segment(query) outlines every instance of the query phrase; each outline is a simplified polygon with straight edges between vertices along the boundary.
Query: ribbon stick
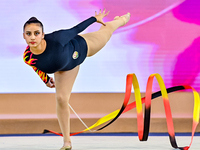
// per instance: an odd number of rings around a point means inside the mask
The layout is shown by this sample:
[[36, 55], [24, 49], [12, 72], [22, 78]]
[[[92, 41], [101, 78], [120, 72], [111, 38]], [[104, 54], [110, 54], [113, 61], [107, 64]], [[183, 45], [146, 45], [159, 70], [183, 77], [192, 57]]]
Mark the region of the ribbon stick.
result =
[[[125, 96], [123, 104], [121, 108], [101, 118], [93, 125], [89, 127], [82, 131], [70, 134], [71, 136], [79, 134], [92, 129], [101, 125], [107, 122], [109, 122], [103, 126], [95, 131], [97, 131], [101, 130], [113, 123], [116, 119], [120, 117], [120, 115], [136, 107], [137, 113], [137, 120], [138, 132], [139, 140], [141, 141], [145, 141], [148, 139], [150, 123], [151, 105], [151, 100], [156, 98], [160, 96], [162, 96], [164, 104], [168, 130], [170, 142], [173, 148], [177, 148], [183, 150], [188, 150], [191, 146], [196, 128], [199, 122], [200, 104], [199, 94], [197, 92], [193, 87], [189, 86], [177, 86], [166, 89], [165, 85], [162, 78], [159, 74], [152, 74], [148, 79], [146, 89], [146, 97], [141, 98], [141, 95], [139, 85], [137, 78], [135, 74], [128, 74], [127, 76], [126, 85], [126, 89]], [[186, 89], [190, 89], [193, 91], [194, 97], [194, 105], [193, 118], [192, 135], [190, 145], [185, 147], [178, 147], [178, 146], [176, 142], [174, 129], [171, 111], [170, 105], [167, 93], [175, 92], [176, 91], [184, 90]], [[161, 91], [152, 94], [153, 79], [156, 78], [160, 87]], [[132, 86], [133, 85], [135, 96], [135, 101], [129, 104], [128, 103], [130, 99]], [[48, 132], [62, 136], [62, 134], [49, 130], [45, 129], [43, 133], [48, 133]], [[142, 105], [144, 102], [145, 106], [144, 119], [143, 116]]]
[[[82, 123], [87, 129], [88, 127], [84, 122], [75, 111], [70, 104], [68, 104], [71, 109], [77, 117]], [[91, 130], [88, 131], [93, 132]]]

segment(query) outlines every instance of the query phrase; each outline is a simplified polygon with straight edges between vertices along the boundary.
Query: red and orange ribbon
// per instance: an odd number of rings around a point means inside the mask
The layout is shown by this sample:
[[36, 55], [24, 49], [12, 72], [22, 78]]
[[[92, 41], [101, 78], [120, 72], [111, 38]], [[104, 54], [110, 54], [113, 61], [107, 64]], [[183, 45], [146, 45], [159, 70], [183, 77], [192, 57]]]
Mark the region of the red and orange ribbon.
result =
[[[126, 89], [125, 96], [123, 104], [121, 108], [99, 119], [95, 124], [84, 130], [79, 132], [73, 133], [70, 135], [76, 135], [92, 129], [96, 127], [109, 121], [111, 121], [108, 123], [95, 131], [103, 130], [102, 129], [108, 126], [116, 120], [121, 114], [126, 112], [136, 107], [137, 111], [138, 136], [140, 141], [145, 141], [148, 139], [150, 123], [151, 105], [151, 100], [157, 97], [162, 96], [163, 98], [166, 117], [169, 136], [171, 144], [173, 148], [178, 148], [182, 150], [188, 150], [190, 147], [192, 143], [194, 134], [197, 126], [199, 122], [200, 104], [199, 94], [197, 92], [193, 87], [189, 86], [178, 86], [166, 89], [165, 85], [162, 78], [159, 74], [151, 74], [147, 82], [146, 93], [146, 97], [142, 98], [141, 97], [139, 85], [137, 78], [135, 74], [128, 74], [127, 76], [126, 85]], [[192, 136], [190, 145], [185, 147], [178, 147], [177, 143], [176, 142], [174, 129], [171, 111], [167, 92], [168, 93], [181, 90], [185, 90], [183, 89], [190, 89], [193, 91], [194, 97], [194, 104], [193, 119]], [[152, 94], [152, 89], [154, 76], [157, 80], [159, 84], [161, 91]], [[135, 101], [132, 103], [128, 104], [131, 94], [132, 85], [133, 85], [135, 96]], [[62, 136], [62, 134], [49, 130], [44, 130], [44, 133], [50, 132], [58, 135]], [[143, 102], [145, 105], [145, 111], [144, 118], [143, 120], [142, 106]]]

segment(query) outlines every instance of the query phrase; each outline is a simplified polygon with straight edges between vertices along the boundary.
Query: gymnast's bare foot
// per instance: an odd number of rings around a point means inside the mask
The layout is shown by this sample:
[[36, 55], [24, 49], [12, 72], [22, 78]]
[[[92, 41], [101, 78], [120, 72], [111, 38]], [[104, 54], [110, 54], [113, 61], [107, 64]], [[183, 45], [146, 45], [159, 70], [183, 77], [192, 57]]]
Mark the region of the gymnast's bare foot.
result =
[[113, 19], [115, 20], [122, 19], [124, 23], [123, 24], [122, 26], [126, 25], [130, 19], [130, 13], [128, 13], [122, 16], [117, 16]]

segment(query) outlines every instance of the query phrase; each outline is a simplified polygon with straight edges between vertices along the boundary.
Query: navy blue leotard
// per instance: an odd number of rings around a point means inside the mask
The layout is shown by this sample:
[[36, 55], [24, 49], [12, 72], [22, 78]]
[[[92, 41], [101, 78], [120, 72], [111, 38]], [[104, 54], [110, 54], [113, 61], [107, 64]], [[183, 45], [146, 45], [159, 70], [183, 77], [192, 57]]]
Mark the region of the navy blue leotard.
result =
[[45, 50], [42, 54], [35, 55], [31, 52], [29, 46], [26, 49], [23, 56], [25, 63], [26, 63], [31, 66], [44, 82], [47, 83], [50, 79], [47, 73], [54, 73], [57, 71], [67, 71], [72, 69], [83, 62], [87, 55], [87, 45], [85, 39], [77, 34], [81, 32], [87, 28], [88, 26], [97, 21], [95, 17], [90, 17], [90, 18], [84, 21], [70, 29], [56, 31], [49, 34], [45, 34], [44, 40], [45, 38], [47, 45]]

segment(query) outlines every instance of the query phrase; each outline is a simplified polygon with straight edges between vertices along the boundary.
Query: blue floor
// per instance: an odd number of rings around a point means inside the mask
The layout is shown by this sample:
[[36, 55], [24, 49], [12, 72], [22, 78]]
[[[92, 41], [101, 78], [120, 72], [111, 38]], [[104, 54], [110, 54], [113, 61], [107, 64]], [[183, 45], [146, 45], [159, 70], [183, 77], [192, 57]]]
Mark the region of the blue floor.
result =
[[[74, 136], [138, 136], [138, 134], [136, 133], [83, 133], [79, 134]], [[0, 137], [19, 136], [59, 136], [54, 134], [49, 133], [47, 134], [0, 134]], [[149, 133], [149, 136], [168, 136], [168, 133]], [[191, 136], [191, 133], [177, 133], [174, 135], [179, 136]], [[194, 137], [195, 136], [200, 136], [200, 133], [195, 133]]]

